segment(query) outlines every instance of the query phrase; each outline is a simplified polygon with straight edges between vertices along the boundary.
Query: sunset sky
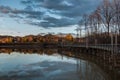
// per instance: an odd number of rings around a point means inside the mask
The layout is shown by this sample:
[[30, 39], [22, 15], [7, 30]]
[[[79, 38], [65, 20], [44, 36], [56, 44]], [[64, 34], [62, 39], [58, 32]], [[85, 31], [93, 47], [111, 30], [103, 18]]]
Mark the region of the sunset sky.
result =
[[97, 6], [101, 3], [102, 0], [0, 0], [0, 35], [6, 35], [21, 36], [31, 34], [48, 33], [48, 32], [61, 33], [59, 32], [66, 33], [75, 33], [75, 30], [77, 25], [80, 20], [82, 15], [84, 14], [88, 14], [95, 10]]

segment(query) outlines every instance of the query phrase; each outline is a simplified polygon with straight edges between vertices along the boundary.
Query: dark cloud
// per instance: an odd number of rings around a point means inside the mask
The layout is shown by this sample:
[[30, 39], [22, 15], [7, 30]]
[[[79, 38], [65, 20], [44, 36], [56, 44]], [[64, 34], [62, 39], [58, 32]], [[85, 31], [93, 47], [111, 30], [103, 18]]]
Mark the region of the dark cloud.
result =
[[[39, 9], [43, 8], [44, 9], [51, 14], [55, 14], [61, 16], [61, 19], [58, 19], [53, 16], [52, 17], [50, 16], [46, 18], [42, 18], [42, 16], [39, 16], [39, 18], [35, 16], [32, 15], [28, 18], [35, 18], [39, 20], [40, 18], [40, 20], [43, 19], [48, 22], [32, 22], [33, 25], [36, 25], [46, 27], [60, 27], [64, 26], [73, 25], [78, 23], [81, 17], [82, 14], [83, 16], [83, 14], [92, 12], [98, 5], [101, 0], [96, 0], [98, 1], [94, 0], [33, 0], [32, 2], [28, 2], [32, 0], [24, 0], [27, 2], [23, 4], [25, 4], [28, 3], [26, 4], [30, 3], [29, 6]], [[72, 20], [69, 18], [73, 18]], [[45, 13], [47, 12], [42, 11]]]
[[23, 4], [32, 4], [32, 1], [28, 0], [24, 1], [24, 0], [20, 2]]
[[[63, 27], [76, 24], [78, 23], [80, 19], [83, 14], [92, 12], [96, 7], [97, 5], [98, 7], [99, 2], [103, 0], [21, 0], [21, 4], [25, 6], [26, 7], [22, 10], [17, 9], [13, 9], [7, 6], [8, 7], [4, 6], [0, 6], [0, 12], [3, 13], [7, 13], [5, 14], [12, 13], [12, 16], [10, 17], [19, 17], [17, 18], [22, 17], [18, 15], [20, 14], [26, 17], [26, 19], [31, 20], [26, 22], [29, 24], [39, 26], [46, 28], [51, 27]], [[42, 21], [38, 22], [32, 21], [33, 20], [44, 20], [41, 22]]]
[[22, 14], [35, 15], [42, 15], [42, 12], [40, 11], [32, 11], [20, 10], [14, 10], [12, 11], [11, 12], [11, 13], [18, 14]]
[[30, 21], [29, 24], [36, 25], [37, 26], [41, 26], [45, 28], [54, 27], [65, 27], [69, 25], [73, 25], [78, 23], [73, 19], [65, 18], [57, 19], [52, 17], [48, 17], [43, 19], [45, 20], [41, 22], [34, 22]]
[[[49, 27], [55, 26], [53, 27], [59, 26], [57, 27], [64, 26], [71, 25], [75, 24], [74, 20], [72, 20], [68, 18], [64, 18], [58, 19], [52, 17], [48, 17], [43, 20], [45, 20], [49, 22], [50, 24], [51, 22], [51, 26]], [[53, 26], [53, 24], [54, 24], [54, 25]]]
[[[65, 3], [65, 1], [64, 0], [52, 0], [52, 1], [51, 0], [44, 0], [43, 4], [41, 6], [45, 7], [45, 8], [47, 8], [47, 9], [54, 9], [54, 10], [70, 10], [71, 8], [73, 8], [73, 5], [70, 5], [71, 3], [68, 2]], [[67, 4], [66, 4], [67, 3]]]
[[[24, 16], [26, 15], [26, 19], [27, 17], [30, 18], [37, 18], [37, 16], [44, 14], [40, 11], [35, 11], [28, 9], [24, 8], [26, 9], [22, 10], [13, 9], [7, 6], [0, 6], [0, 12], [5, 14], [9, 14], [9, 16], [14, 18], [15, 17], [22, 18], [18, 15], [20, 14]], [[39, 18], [39, 17], [38, 16], [38, 18]]]
[[8, 13], [12, 11], [12, 10], [10, 7], [6, 6], [0, 6], [0, 12], [3, 13]]

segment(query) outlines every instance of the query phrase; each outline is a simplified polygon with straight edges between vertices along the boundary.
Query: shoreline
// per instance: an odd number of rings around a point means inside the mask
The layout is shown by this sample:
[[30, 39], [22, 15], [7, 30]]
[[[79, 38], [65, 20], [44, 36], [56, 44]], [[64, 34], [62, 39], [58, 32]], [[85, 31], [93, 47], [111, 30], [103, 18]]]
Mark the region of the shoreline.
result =
[[58, 47], [58, 44], [48, 43], [0, 43], [0, 48], [29, 48], [27, 49], [32, 48], [41, 48], [50, 47], [52, 48], [55, 47], [53, 48]]

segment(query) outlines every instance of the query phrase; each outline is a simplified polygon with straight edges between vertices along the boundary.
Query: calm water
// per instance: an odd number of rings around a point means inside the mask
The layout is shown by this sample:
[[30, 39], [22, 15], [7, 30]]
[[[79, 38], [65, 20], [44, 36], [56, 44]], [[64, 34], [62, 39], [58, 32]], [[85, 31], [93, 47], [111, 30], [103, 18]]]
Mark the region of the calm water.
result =
[[[80, 59], [69, 57], [64, 55], [60, 55], [56, 50], [40, 51], [42, 50], [38, 51], [21, 50], [19, 51], [15, 50], [13, 51], [9, 50], [1, 49], [0, 58], [0, 80], [112, 80], [111, 76], [104, 71], [104, 70], [97, 65], [88, 60], [84, 60], [79, 58]], [[116, 78], [115, 80], [120, 80]]]

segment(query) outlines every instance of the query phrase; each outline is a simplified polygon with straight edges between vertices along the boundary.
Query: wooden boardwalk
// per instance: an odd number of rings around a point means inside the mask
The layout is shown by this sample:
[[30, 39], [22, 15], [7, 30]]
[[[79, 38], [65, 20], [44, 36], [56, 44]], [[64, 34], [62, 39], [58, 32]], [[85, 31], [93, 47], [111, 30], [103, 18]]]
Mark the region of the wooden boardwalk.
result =
[[101, 44], [97, 45], [87, 45], [73, 44], [62, 44], [59, 46], [65, 47], [78, 48], [82, 48], [95, 49], [108, 51], [116, 53], [120, 53], [120, 47], [113, 45], [108, 45], [110, 44], [104, 45]]

